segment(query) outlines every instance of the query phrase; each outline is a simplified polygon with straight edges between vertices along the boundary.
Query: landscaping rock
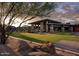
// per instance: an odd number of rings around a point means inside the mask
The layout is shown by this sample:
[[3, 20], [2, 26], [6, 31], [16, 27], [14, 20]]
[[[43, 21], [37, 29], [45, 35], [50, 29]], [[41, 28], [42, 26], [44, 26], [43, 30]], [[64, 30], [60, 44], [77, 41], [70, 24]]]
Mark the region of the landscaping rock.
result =
[[[53, 43], [43, 43], [45, 44], [32, 42], [25, 40], [21, 40], [13, 37], [12, 39], [12, 37], [8, 39], [6, 45], [7, 43], [8, 48], [9, 47], [15, 52], [19, 55], [24, 55], [22, 56], [29, 55], [33, 55], [31, 54], [38, 55], [48, 55], [48, 54], [55, 55], [56, 54], [55, 49]], [[46, 53], [46, 54], [45, 54], [45, 53]]]
[[54, 44], [49, 42], [50, 43], [44, 44], [42, 45], [41, 50], [49, 53], [53, 55], [57, 54], [56, 53], [55, 49]]
[[26, 55], [27, 53], [28, 52], [29, 52], [31, 48], [27, 42], [25, 41], [12, 38], [9, 38], [7, 41], [7, 46], [9, 47], [14, 51], [20, 55]]

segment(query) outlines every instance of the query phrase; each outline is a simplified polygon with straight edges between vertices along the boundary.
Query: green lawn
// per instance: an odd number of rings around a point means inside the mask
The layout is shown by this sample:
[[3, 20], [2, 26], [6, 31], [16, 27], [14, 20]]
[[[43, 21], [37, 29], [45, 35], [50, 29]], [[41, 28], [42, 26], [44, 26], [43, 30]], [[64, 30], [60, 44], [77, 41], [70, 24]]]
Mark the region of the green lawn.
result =
[[26, 33], [14, 32], [12, 35], [12, 36], [20, 38], [27, 40], [33, 41], [36, 42], [47, 42], [45, 41], [56, 42], [62, 40], [68, 40], [79, 41], [79, 36], [72, 35], [71, 33], [67, 33], [65, 32], [64, 34], [64, 32], [53, 34], [45, 33], [41, 34], [43, 33], [39, 34], [35, 33]]

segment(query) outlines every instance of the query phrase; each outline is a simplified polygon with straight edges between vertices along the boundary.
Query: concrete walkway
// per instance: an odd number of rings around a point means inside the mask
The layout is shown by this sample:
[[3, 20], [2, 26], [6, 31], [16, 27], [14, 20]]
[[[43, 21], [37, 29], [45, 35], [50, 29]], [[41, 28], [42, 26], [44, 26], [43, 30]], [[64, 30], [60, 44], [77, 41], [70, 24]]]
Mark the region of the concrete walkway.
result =
[[79, 55], [79, 42], [71, 41], [62, 40], [62, 41], [57, 42], [55, 45], [56, 47], [62, 49], [60, 50], [67, 51], [73, 53], [77, 55]]

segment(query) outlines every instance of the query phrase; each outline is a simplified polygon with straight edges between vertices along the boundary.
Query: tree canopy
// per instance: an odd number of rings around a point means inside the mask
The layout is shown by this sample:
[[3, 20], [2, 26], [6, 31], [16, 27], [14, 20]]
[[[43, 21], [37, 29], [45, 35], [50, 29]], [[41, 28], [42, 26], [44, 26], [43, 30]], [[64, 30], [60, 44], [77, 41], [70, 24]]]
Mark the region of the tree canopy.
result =
[[18, 17], [25, 18], [23, 19], [24, 21], [27, 17], [32, 16], [32, 18], [36, 17], [37, 16], [47, 16], [47, 14], [48, 14], [52, 11], [53, 11], [55, 7], [55, 3], [49, 2], [27, 2], [29, 3], [23, 2], [18, 2], [20, 3], [16, 2], [14, 2], [10, 3], [12, 2], [9, 2], [5, 3], [7, 2], [3, 3], [4, 2], [0, 3], [0, 12], [1, 10], [0, 15], [1, 23], [4, 24], [5, 24], [5, 21], [8, 16], [10, 18], [8, 24], [8, 25], [11, 24], [12, 26], [11, 22], [12, 24], [12, 20], [18, 16]]
[[[43, 17], [41, 16], [46, 16], [51, 12], [55, 10], [56, 4], [52, 2], [1, 2], [0, 5], [0, 34], [3, 36], [0, 36], [2, 38], [0, 38], [3, 42], [4, 38], [7, 39], [12, 32], [11, 28], [8, 26], [12, 26], [13, 23], [14, 25], [14, 20], [15, 22], [17, 18], [21, 18], [22, 22], [19, 24], [19, 28], [22, 24], [23, 23], [27, 21], [37, 17], [38, 16]], [[30, 17], [30, 18], [27, 17], [31, 16]], [[8, 17], [8, 21], [7, 19]]]

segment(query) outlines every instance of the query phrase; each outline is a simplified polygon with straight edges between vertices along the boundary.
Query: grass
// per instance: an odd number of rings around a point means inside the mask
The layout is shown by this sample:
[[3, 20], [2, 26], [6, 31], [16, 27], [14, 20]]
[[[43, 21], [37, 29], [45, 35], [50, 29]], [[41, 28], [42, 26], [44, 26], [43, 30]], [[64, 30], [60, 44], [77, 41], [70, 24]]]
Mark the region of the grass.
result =
[[61, 40], [68, 40], [75, 41], [79, 41], [79, 36], [72, 35], [71, 33], [64, 32], [53, 34], [45, 33], [41, 34], [43, 33], [39, 34], [35, 33], [26, 33], [20, 32], [22, 33], [18, 32], [14, 32], [12, 35], [12, 36], [20, 38], [27, 40], [33, 41], [36, 42], [44, 42], [48, 41], [53, 42], [57, 42]]

